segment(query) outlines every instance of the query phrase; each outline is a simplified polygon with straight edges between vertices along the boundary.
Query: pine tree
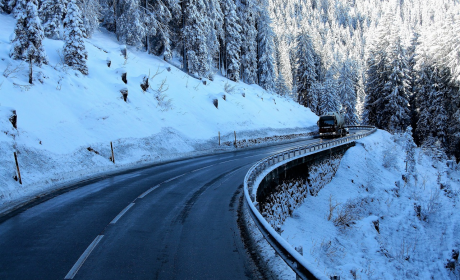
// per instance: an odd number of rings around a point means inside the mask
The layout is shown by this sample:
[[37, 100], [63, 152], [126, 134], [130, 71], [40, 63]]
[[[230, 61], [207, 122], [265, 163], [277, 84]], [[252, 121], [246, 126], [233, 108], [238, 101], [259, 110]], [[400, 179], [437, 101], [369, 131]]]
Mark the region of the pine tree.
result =
[[37, 5], [38, 4], [37, 0], [19, 0], [15, 9], [15, 16], [17, 20], [16, 26], [14, 32], [15, 36], [12, 42], [12, 46], [10, 52], [10, 56], [14, 59], [20, 59], [25, 60], [32, 64], [36, 64], [40, 67], [43, 63], [47, 65], [47, 57], [43, 45], [44, 33], [38, 16]]
[[318, 81], [317, 81], [313, 83], [312, 84], [309, 91], [308, 108], [315, 114], [319, 116], [323, 113], [321, 107], [320, 109], [320, 104], [322, 104], [323, 100], [324, 95], [325, 97], [325, 89], [322, 83]]
[[448, 118], [446, 110], [446, 90], [441, 73], [437, 70], [430, 67], [424, 67], [420, 74], [418, 82], [418, 97], [417, 102], [419, 113], [416, 132], [418, 136], [419, 141], [423, 143], [427, 138], [429, 136], [433, 137], [436, 141], [439, 140], [444, 149], [446, 146], [446, 141], [448, 126]]
[[207, 40], [208, 46], [208, 63], [211, 70], [210, 77], [211, 79], [214, 74], [221, 66], [220, 60], [221, 54], [221, 41], [222, 43], [225, 36], [223, 27], [224, 23], [224, 16], [221, 5], [219, 0], [211, 0], [206, 2], [207, 6], [208, 14], [208, 19], [210, 27]]
[[414, 175], [415, 173], [416, 166], [415, 157], [415, 151], [416, 145], [413, 139], [412, 131], [412, 127], [408, 126], [404, 134], [404, 148], [406, 156], [405, 158], [406, 166], [406, 171], [408, 175]]
[[357, 125], [358, 121], [356, 110], [357, 94], [355, 90], [354, 80], [355, 71], [351, 60], [347, 60], [342, 62], [342, 66], [339, 70], [338, 89], [338, 94], [342, 105], [342, 109], [345, 113], [344, 116], [345, 124], [350, 125]]
[[[99, 25], [99, 19], [100, 15], [101, 7], [99, 0], [80, 0], [76, 3], [79, 5], [80, 11], [84, 11], [81, 16], [84, 28], [82, 31], [85, 38], [90, 38]], [[121, 1], [117, 0], [115, 1]]]
[[209, 24], [206, 11], [206, 6], [202, 0], [188, 0], [184, 13], [185, 19], [183, 31], [183, 39], [186, 52], [185, 51], [186, 56], [185, 59], [188, 72], [199, 77], [208, 77], [210, 68], [208, 61], [208, 57], [207, 38], [206, 34], [209, 29]]
[[257, 25], [258, 27], [258, 77], [259, 85], [263, 88], [268, 91], [273, 91], [275, 87], [275, 64], [274, 55], [275, 51], [274, 42], [274, 34], [271, 25], [271, 21], [270, 16], [268, 12], [268, 4], [265, 0], [261, 0], [260, 3], [261, 9]]
[[83, 36], [83, 24], [79, 7], [77, 5], [75, 0], [70, 0], [67, 9], [67, 14], [64, 20], [65, 29], [64, 32], [64, 38], [65, 42], [64, 49], [64, 59], [65, 63], [74, 69], [79, 71], [86, 76], [88, 74], [88, 70], [86, 62], [88, 55], [84, 45]]
[[244, 0], [241, 6], [239, 15], [242, 29], [242, 36], [245, 40], [242, 40], [241, 53], [241, 58], [242, 78], [245, 83], [252, 84], [256, 83], [257, 79], [257, 35], [256, 22], [257, 10], [255, 5], [254, 0]]
[[324, 90], [323, 94], [320, 98], [321, 102], [320, 101], [319, 106], [320, 116], [329, 112], [335, 112], [339, 111], [340, 107], [340, 102], [339, 102], [337, 82], [334, 78], [333, 71], [329, 70], [326, 75], [324, 84], [323, 85]]
[[227, 77], [231, 80], [235, 81], [239, 81], [240, 67], [240, 51], [242, 42], [240, 34], [241, 30], [241, 27], [238, 23], [238, 19], [236, 13], [236, 6], [233, 0], [224, 0], [223, 6], [224, 16], [225, 14], [224, 21], [225, 43], [226, 55]]
[[410, 118], [409, 103], [407, 93], [408, 84], [407, 63], [405, 52], [401, 45], [400, 37], [396, 36], [390, 47], [391, 51], [390, 55], [391, 67], [390, 74], [387, 81], [384, 86], [383, 93], [385, 96], [385, 106], [382, 112], [382, 116], [379, 124], [391, 132], [403, 132], [410, 123]]
[[102, 26], [106, 28], [108, 31], [112, 32], [116, 32], [116, 17], [114, 9], [114, 4], [111, 2], [114, 0], [100, 0], [101, 10], [101, 18]]
[[117, 37], [120, 42], [133, 46], [140, 47], [146, 35], [146, 31], [145, 27], [143, 14], [141, 14], [141, 10], [139, 6], [138, 0], [125, 0], [121, 7], [122, 13], [116, 22]]
[[275, 91], [278, 95], [283, 96], [288, 96], [290, 92], [288, 87], [286, 86], [286, 82], [282, 73], [283, 72], [280, 72], [276, 80], [275, 87]]
[[62, 20], [67, 12], [67, 0], [43, 0], [39, 9], [39, 16], [42, 22], [43, 27], [45, 36], [49, 38], [55, 39], [59, 39], [61, 37], [60, 32]]
[[311, 37], [304, 31], [297, 36], [296, 61], [296, 84], [299, 104], [301, 104], [307, 107], [312, 108], [312, 103], [313, 105], [315, 98], [312, 93], [311, 88], [317, 77], [315, 69], [315, 56]]
[[416, 96], [416, 92], [417, 84], [416, 84], [418, 73], [415, 68], [416, 66], [416, 50], [419, 43], [419, 38], [420, 36], [416, 31], [411, 39], [411, 45], [407, 49], [407, 62], [408, 72], [407, 70], [408, 78], [408, 95], [410, 111], [410, 125], [416, 130], [417, 121], [418, 121], [417, 117]]

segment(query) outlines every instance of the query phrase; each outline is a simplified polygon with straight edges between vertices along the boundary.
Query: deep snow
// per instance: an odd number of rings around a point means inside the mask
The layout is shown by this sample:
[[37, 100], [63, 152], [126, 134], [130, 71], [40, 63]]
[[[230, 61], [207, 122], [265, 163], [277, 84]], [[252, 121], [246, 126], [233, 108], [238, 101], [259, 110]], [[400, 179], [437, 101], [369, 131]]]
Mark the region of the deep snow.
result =
[[[405, 170], [405, 153], [398, 138], [380, 130], [375, 133], [358, 141], [356, 146], [349, 149], [341, 161], [339, 169], [331, 182], [321, 189], [316, 197], [308, 196], [302, 205], [293, 212], [292, 216], [287, 218], [281, 229], [281, 236], [293, 246], [302, 246], [305, 258], [328, 276], [337, 275], [344, 279], [459, 279], [460, 265], [456, 260], [457, 275], [445, 268], [448, 259], [452, 258], [452, 250], [460, 248], [460, 171], [446, 171], [444, 162], [437, 162], [425, 155], [417, 148], [416, 156], [417, 182], [412, 177], [406, 184], [401, 177]], [[347, 208], [350, 215], [345, 225], [333, 222], [340, 214], [344, 214]], [[328, 220], [330, 206], [336, 206], [331, 220]], [[439, 172], [441, 173], [442, 190], [437, 182]], [[421, 206], [421, 214], [418, 218], [415, 206]], [[400, 188], [396, 187], [399, 180]]]
[[[176, 67], [156, 57], [129, 47], [126, 60], [121, 51], [124, 47], [117, 42], [114, 35], [104, 30], [97, 31], [85, 44], [89, 57], [88, 61], [89, 75], [85, 76], [63, 65], [62, 60], [63, 41], [44, 39], [44, 45], [50, 63], [39, 68], [34, 66], [34, 85], [28, 85], [28, 65], [24, 62], [12, 60], [9, 56], [11, 35], [14, 29], [15, 21], [12, 16], [0, 14], [0, 99], [0, 211], [20, 202], [97, 173], [106, 172], [181, 157], [233, 148], [218, 147], [218, 133], [221, 132], [221, 141], [233, 141], [235, 131], [239, 140], [252, 138], [310, 132], [315, 129], [317, 118], [309, 109], [300, 106], [290, 99], [266, 92], [258, 86], [232, 82], [218, 75], [211, 81], [203, 82], [187, 75]], [[12, 179], [16, 175], [13, 151], [17, 151], [24, 185], [20, 185]], [[13, 129], [8, 119], [11, 111], [16, 109], [18, 118], [18, 130]], [[145, 92], [139, 86], [149, 74], [151, 88]], [[110, 141], [114, 145], [116, 165], [110, 162]], [[128, 89], [128, 100], [124, 103], [120, 89]], [[127, 73], [127, 85], [121, 80], [122, 73]], [[213, 99], [218, 99], [218, 110], [213, 106]], [[163, 92], [157, 91], [163, 82]], [[107, 61], [111, 61], [111, 66], [107, 67]]]

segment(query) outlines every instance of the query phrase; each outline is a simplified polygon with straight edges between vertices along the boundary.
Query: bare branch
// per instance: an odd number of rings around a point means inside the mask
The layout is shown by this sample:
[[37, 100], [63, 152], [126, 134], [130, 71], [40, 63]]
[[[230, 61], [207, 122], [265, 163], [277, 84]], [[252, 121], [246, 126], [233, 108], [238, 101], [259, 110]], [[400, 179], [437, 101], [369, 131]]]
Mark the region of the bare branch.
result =
[[16, 78], [16, 76], [10, 76], [16, 74], [23, 69], [23, 62], [21, 61], [19, 65], [18, 65], [14, 68], [13, 69], [11, 64], [8, 64], [6, 69], [4, 70], [3, 75], [6, 78], [10, 77], [11, 78]]

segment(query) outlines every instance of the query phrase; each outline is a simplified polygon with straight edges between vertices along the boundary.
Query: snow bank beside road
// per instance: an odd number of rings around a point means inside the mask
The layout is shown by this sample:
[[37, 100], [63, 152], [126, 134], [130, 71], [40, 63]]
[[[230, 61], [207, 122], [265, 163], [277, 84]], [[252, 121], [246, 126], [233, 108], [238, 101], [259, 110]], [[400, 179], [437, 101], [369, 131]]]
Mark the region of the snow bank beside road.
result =
[[[269, 94], [258, 86], [232, 82], [220, 76], [204, 84], [157, 57], [129, 48], [127, 59], [122, 54], [120, 46], [114, 35], [103, 30], [97, 32], [85, 43], [88, 54], [89, 76], [84, 76], [62, 64], [62, 41], [46, 39], [44, 44], [50, 63], [40, 68], [34, 66], [34, 85], [28, 85], [28, 64], [13, 60], [8, 56], [11, 45], [9, 38], [14, 29], [15, 19], [11, 16], [0, 14], [0, 73], [0, 112], [16, 109], [18, 118], [18, 130], [12, 129], [10, 122], [3, 117], [0, 122], [0, 210], [18, 201], [53, 189], [58, 183], [100, 172], [104, 172], [141, 163], [150, 163], [184, 156], [211, 152], [218, 147], [218, 132], [222, 141], [232, 141], [234, 130], [239, 140], [297, 133], [309, 133], [316, 125], [317, 117], [309, 110], [288, 99]], [[24, 185], [20, 186], [13, 179], [15, 172], [13, 151], [17, 151]], [[110, 142], [114, 143], [116, 167], [110, 162]], [[150, 77], [149, 83], [151, 88], [144, 92], [140, 85], [146, 76]], [[123, 88], [128, 90], [128, 99], [125, 103], [120, 92]], [[122, 73], [127, 73], [127, 85], [122, 79]], [[218, 97], [218, 109], [213, 104], [214, 97]], [[107, 66], [108, 59], [112, 65]]]
[[[442, 190], [437, 182], [439, 172], [444, 170], [445, 163], [438, 164], [417, 149], [416, 156], [417, 182], [411, 177], [406, 184], [402, 179], [405, 169], [405, 153], [398, 140], [394, 141], [391, 135], [383, 131], [378, 131], [370, 136], [357, 141], [357, 145], [347, 151], [333, 180], [320, 191], [316, 197], [308, 196], [303, 205], [294, 211], [292, 216], [287, 219], [282, 227], [282, 237], [294, 246], [303, 246], [304, 255], [307, 260], [329, 275], [338, 275], [343, 279], [456, 279], [454, 271], [446, 268], [447, 260], [452, 258], [452, 251], [460, 248], [460, 203], [458, 171], [449, 174], [441, 172]], [[329, 213], [334, 206], [332, 219], [328, 220]], [[421, 207], [420, 215], [418, 217], [416, 205]], [[459, 263], [457, 259], [456, 268], [459, 276]], [[399, 188], [395, 182], [400, 182]]]

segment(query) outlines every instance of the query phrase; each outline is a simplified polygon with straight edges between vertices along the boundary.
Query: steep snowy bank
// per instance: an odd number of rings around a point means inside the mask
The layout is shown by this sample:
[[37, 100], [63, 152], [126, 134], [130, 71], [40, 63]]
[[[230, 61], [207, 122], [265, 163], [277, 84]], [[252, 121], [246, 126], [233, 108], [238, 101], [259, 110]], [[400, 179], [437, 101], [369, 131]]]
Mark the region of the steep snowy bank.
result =
[[[62, 64], [62, 41], [46, 39], [44, 44], [50, 63], [40, 68], [34, 66], [34, 85], [28, 85], [28, 65], [24, 62], [12, 60], [9, 56], [10, 38], [14, 28], [14, 17], [0, 14], [0, 96], [0, 211], [16, 202], [50, 190], [68, 180], [143, 163], [149, 163], [188, 155], [211, 152], [219, 148], [217, 139], [219, 131], [223, 141], [231, 141], [235, 130], [238, 139], [251, 138], [309, 132], [314, 128], [317, 118], [310, 110], [300, 106], [291, 100], [267, 93], [258, 86], [232, 82], [216, 74], [214, 81], [201, 81], [189, 76], [170, 64], [149, 54], [128, 48], [127, 58], [121, 54], [123, 48], [112, 35], [103, 30], [97, 32], [87, 42], [89, 76], [84, 76]], [[13, 178], [15, 174], [14, 151], [18, 151], [18, 157], [24, 184], [20, 186]], [[8, 119], [11, 111], [16, 109], [18, 129], [14, 130]], [[114, 143], [116, 167], [110, 161], [110, 142]], [[144, 92], [140, 85], [149, 76], [150, 88]], [[124, 88], [128, 90], [127, 103], [123, 100], [121, 92]], [[127, 85], [122, 79], [123, 72], [127, 74]], [[218, 110], [212, 103], [218, 99]]]
[[[402, 176], [405, 172], [405, 152], [400, 139], [394, 139], [389, 133], [379, 131], [361, 140], [347, 151], [333, 180], [320, 191], [316, 197], [308, 196], [303, 204], [287, 219], [282, 227], [282, 235], [292, 246], [303, 246], [304, 257], [328, 275], [339, 275], [343, 279], [457, 279], [460, 271], [458, 260], [454, 260], [456, 269], [445, 268], [452, 256], [452, 250], [460, 250], [460, 190], [459, 171], [445, 171], [445, 162], [438, 163], [416, 149], [416, 169], [417, 181], [411, 176], [405, 184]], [[327, 219], [332, 211], [331, 220]]]

